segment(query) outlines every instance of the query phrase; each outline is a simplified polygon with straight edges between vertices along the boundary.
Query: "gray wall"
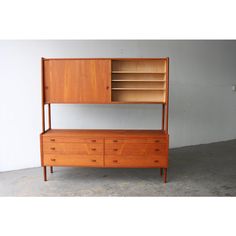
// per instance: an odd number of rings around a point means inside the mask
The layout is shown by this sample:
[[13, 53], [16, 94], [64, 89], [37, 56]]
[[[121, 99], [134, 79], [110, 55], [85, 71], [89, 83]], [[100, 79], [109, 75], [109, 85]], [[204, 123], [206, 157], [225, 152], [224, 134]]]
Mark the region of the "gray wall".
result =
[[[0, 123], [1, 127], [0, 154], [0, 171], [40, 166], [39, 149], [39, 134], [41, 130], [41, 105], [40, 57], [170, 57], [170, 147], [177, 147], [232, 139], [236, 138], [236, 93], [231, 90], [232, 84], [236, 84], [236, 41], [230, 41], [113, 41], [50, 41], [0, 41], [0, 77], [1, 81], [0, 104]], [[54, 105], [52, 112], [53, 128], [76, 128], [153, 129], [159, 128], [161, 111], [157, 105]]]

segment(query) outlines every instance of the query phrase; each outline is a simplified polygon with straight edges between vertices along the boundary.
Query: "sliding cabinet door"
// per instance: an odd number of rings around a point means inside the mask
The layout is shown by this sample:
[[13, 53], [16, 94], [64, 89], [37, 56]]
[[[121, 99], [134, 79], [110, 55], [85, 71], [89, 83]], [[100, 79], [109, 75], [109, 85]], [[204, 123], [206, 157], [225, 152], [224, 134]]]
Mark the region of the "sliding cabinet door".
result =
[[106, 59], [61, 59], [50, 59], [44, 61], [44, 80], [45, 102], [48, 103], [111, 103], [111, 61]]

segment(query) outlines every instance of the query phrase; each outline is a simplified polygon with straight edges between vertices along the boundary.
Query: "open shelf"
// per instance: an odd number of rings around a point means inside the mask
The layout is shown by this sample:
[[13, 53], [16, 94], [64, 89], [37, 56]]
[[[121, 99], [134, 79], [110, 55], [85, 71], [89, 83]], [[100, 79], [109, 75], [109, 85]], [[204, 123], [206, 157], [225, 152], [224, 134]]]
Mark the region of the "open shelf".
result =
[[157, 90], [113, 90], [112, 95], [112, 101], [117, 102], [153, 102], [164, 103], [165, 101], [165, 91]]
[[145, 60], [139, 59], [141, 60], [113, 60], [112, 63], [112, 72], [115, 73], [165, 73], [166, 71], [166, 60]]
[[147, 71], [112, 71], [113, 74], [165, 74], [165, 72], [161, 72]]
[[124, 103], [128, 102], [153, 103], [165, 103], [167, 85], [166, 80], [166, 60], [112, 60], [112, 102]]
[[147, 90], [145, 91], [150, 90], [153, 91], [151, 90], [158, 91], [163, 91], [166, 89], [160, 88], [112, 88], [112, 90], [141, 90], [139, 91], [143, 90]]
[[158, 80], [144, 79], [125, 79], [127, 80], [119, 79], [113, 79], [112, 82], [165, 82], [165, 80]]

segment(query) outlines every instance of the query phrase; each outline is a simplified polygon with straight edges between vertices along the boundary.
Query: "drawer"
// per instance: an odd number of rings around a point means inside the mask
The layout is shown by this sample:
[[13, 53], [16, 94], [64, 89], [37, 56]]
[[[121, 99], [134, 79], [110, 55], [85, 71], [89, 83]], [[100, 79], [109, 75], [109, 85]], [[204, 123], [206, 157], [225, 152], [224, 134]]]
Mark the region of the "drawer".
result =
[[161, 137], [157, 138], [151, 138], [147, 139], [147, 143], [155, 143], [158, 144], [156, 143], [164, 144], [168, 144], [168, 137]]
[[145, 139], [140, 139], [124, 138], [106, 138], [105, 141], [105, 143], [111, 143], [115, 144], [124, 143], [144, 143], [145, 141]]
[[139, 138], [135, 139], [131, 138], [107, 138], [105, 139], [105, 143], [111, 143], [115, 144], [122, 143], [168, 143], [168, 138], [166, 137], [159, 137], [157, 138]]
[[137, 158], [136, 156], [132, 157], [120, 156], [109, 155], [105, 156], [105, 167], [115, 167], [120, 168], [118, 167], [137, 168], [145, 168], [160, 167], [167, 168], [168, 164], [168, 161], [167, 156], [157, 156], [155, 157], [151, 156], [147, 158], [148, 157]]
[[133, 143], [125, 143], [121, 144], [117, 143], [117, 144], [110, 143], [106, 143], [105, 146], [105, 155], [127, 155], [125, 156], [131, 155], [144, 156], [146, 153], [146, 148], [147, 144], [139, 143], [141, 144]]
[[43, 159], [45, 167], [46, 166], [75, 166], [94, 167], [103, 167], [103, 156], [101, 155], [92, 155], [94, 156], [88, 155], [70, 155], [56, 154], [58, 155], [50, 154], [45, 154]]
[[125, 156], [134, 155], [139, 155], [144, 156], [155, 155], [166, 154], [168, 151], [168, 146], [167, 144], [155, 143], [151, 144], [147, 143], [138, 143], [140, 144], [134, 143], [120, 143], [115, 144], [111, 143], [106, 143], [105, 146], [105, 155], [121, 155]]
[[146, 155], [148, 156], [163, 155], [163, 154], [166, 155], [168, 154], [168, 144], [155, 143], [153, 144], [147, 144], [146, 149]]
[[79, 143], [49, 143], [45, 142], [44, 144], [43, 142], [43, 152], [46, 154], [72, 154], [91, 155], [102, 155], [103, 153], [103, 144], [97, 144]]
[[102, 144], [103, 142], [103, 138], [88, 138], [72, 136], [70, 137], [55, 137], [43, 136], [43, 142], [56, 143], [98, 143]]

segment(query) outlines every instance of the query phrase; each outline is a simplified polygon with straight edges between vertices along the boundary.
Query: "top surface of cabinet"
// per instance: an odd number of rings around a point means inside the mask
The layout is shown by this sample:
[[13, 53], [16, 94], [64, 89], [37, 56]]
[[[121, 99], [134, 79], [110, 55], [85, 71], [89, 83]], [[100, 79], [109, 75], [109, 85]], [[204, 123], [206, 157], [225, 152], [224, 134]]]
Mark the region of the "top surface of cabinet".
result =
[[86, 58], [53, 58], [51, 59], [43, 59], [43, 83], [44, 103], [85, 103], [89, 104], [132, 103], [166, 103], [168, 98], [168, 58], [92, 58], [94, 59]]

